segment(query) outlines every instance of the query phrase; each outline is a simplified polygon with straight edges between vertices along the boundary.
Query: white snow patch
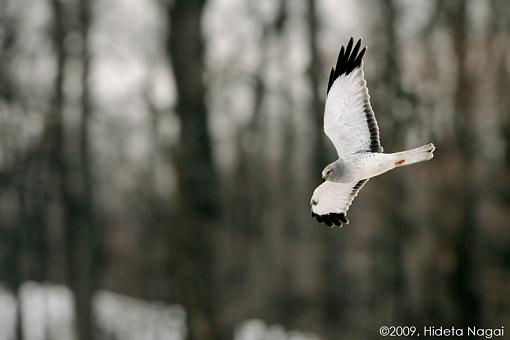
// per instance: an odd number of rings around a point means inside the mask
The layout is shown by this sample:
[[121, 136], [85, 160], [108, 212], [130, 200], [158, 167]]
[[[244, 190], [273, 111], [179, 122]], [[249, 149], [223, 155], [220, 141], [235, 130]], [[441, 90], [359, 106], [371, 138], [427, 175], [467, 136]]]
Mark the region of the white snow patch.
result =
[[[96, 318], [101, 330], [115, 339], [132, 340], [157, 339], [180, 340], [185, 339], [185, 313], [182, 307], [155, 302], [149, 302], [105, 291], [99, 291], [94, 298], [94, 306]], [[74, 319], [73, 296], [66, 286], [28, 282], [22, 285], [19, 294], [22, 307], [22, 321], [25, 340], [44, 340], [49, 338], [56, 340], [70, 340], [74, 339], [72, 324]], [[14, 340], [17, 308], [16, 300], [11, 292], [3, 286], [0, 286], [0, 340]]]
[[[170, 305], [159, 302], [149, 302], [106, 291], [100, 291], [95, 295], [93, 304], [98, 325], [107, 338], [130, 340], [147, 340], [151, 339], [184, 340], [186, 336], [185, 310], [179, 305]], [[74, 339], [72, 323], [74, 318], [73, 301], [73, 296], [71, 292], [66, 286], [31, 282], [25, 282], [19, 290], [20, 302], [22, 306], [22, 319], [24, 338], [28, 340], [70, 340]], [[282, 325], [267, 325], [264, 321], [257, 319], [244, 321], [235, 331], [234, 340], [320, 340], [319, 336], [295, 331], [287, 331]], [[0, 284], [0, 340], [13, 340], [15, 336], [15, 327], [17, 308], [17, 302], [12, 292]]]
[[236, 330], [234, 339], [237, 340], [321, 340], [316, 334], [303, 333], [298, 331], [286, 331], [284, 327], [280, 325], [266, 325], [263, 320], [256, 319], [251, 320], [247, 320]]

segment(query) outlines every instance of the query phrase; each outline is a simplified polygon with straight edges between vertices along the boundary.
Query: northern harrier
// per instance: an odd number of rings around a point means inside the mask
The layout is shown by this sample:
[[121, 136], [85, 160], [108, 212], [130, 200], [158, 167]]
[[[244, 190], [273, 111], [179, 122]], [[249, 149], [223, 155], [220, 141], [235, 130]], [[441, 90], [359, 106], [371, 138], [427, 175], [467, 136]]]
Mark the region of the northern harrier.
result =
[[316, 188], [312, 196], [311, 203], [312, 217], [330, 226], [335, 225], [339, 226], [349, 223], [346, 214], [353, 200], [369, 178], [377, 176], [394, 168], [432, 159], [435, 147], [432, 143], [410, 150], [394, 153], [384, 153], [379, 138], [379, 132], [377, 122], [370, 104], [368, 91], [364, 77], [362, 59], [367, 47], [360, 51], [361, 39], [354, 46], [352, 37], [345, 49], [342, 45], [337, 61], [336, 66], [332, 68], [329, 79], [325, 106], [324, 121], [324, 131], [333, 144], [337, 152], [339, 159], [326, 166], [322, 172], [323, 183]]

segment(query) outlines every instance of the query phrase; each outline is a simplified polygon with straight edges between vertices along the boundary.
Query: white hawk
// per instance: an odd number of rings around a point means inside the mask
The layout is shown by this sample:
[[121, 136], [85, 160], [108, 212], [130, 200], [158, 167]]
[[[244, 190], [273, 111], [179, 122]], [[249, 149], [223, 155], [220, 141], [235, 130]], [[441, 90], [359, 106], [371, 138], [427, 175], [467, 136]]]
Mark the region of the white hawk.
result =
[[379, 138], [378, 126], [370, 102], [370, 98], [364, 77], [362, 59], [367, 47], [360, 50], [361, 38], [354, 47], [352, 37], [346, 47], [342, 46], [337, 61], [336, 66], [332, 68], [329, 79], [325, 106], [324, 121], [324, 131], [335, 147], [339, 158], [334, 162], [326, 166], [322, 173], [323, 183], [317, 187], [313, 193], [311, 201], [312, 217], [331, 226], [335, 225], [339, 226], [349, 223], [346, 214], [353, 200], [369, 178], [379, 175], [396, 167], [407, 165], [431, 159], [435, 148], [432, 143], [410, 150], [394, 153], [384, 153]]

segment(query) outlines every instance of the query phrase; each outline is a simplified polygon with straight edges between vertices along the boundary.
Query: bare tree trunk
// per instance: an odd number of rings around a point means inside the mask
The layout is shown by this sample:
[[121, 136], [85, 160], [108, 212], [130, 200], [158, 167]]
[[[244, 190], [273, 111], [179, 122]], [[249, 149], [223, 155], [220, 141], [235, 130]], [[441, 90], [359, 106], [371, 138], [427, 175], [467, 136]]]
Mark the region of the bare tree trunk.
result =
[[311, 107], [312, 121], [316, 135], [314, 140], [312, 173], [317, 174], [317, 178], [320, 179], [319, 175], [324, 167], [328, 163], [327, 150], [324, 141], [323, 123], [324, 101], [324, 96], [320, 95], [321, 84], [325, 84], [326, 75], [322, 71], [321, 62], [319, 57], [318, 40], [319, 25], [317, 17], [317, 7], [316, 0], [307, 0], [307, 12], [306, 17], [308, 28], [308, 41], [310, 56], [310, 63], [308, 67], [308, 76], [310, 88], [312, 92]]
[[[22, 260], [24, 251], [23, 247], [24, 221], [24, 191], [19, 182], [23, 177], [19, 172], [16, 163], [10, 169], [2, 168], [1, 173], [0, 189], [7, 187], [14, 187], [17, 194], [17, 199], [18, 215], [16, 220], [12, 216], [10, 221], [0, 228], [2, 232], [1, 236], [6, 238], [5, 242], [8, 246], [2, 259], [2, 263], [5, 269], [1, 271], [6, 275], [6, 283], [16, 299], [15, 336], [15, 340], [22, 340], [24, 336], [22, 320], [22, 303], [20, 294], [20, 290], [23, 279]], [[15, 56], [14, 49], [16, 45], [17, 35], [17, 30], [14, 18], [10, 18], [7, 14], [6, 9], [10, 1], [2, 1], [0, 4], [0, 21], [1, 29], [3, 33], [0, 41], [0, 100], [4, 107], [8, 107], [13, 104], [16, 98], [15, 89], [12, 79], [9, 66]]]
[[454, 198], [458, 203], [458, 209], [462, 212], [455, 235], [455, 241], [454, 250], [457, 262], [449, 282], [454, 302], [457, 307], [457, 321], [459, 325], [467, 326], [472, 325], [480, 325], [481, 319], [481, 305], [475, 286], [475, 271], [474, 254], [477, 224], [479, 224], [477, 192], [479, 181], [474, 171], [475, 161], [474, 155], [477, 149], [478, 141], [475, 131], [475, 123], [473, 115], [473, 82], [470, 76], [466, 58], [468, 48], [467, 33], [467, 1], [459, 0], [450, 2], [448, 6], [451, 32], [456, 60], [457, 76], [456, 90], [454, 99], [456, 146], [456, 151], [461, 157], [463, 173], [459, 174], [464, 178], [456, 180], [456, 194]]
[[90, 148], [90, 119], [92, 113], [89, 80], [91, 60], [89, 49], [89, 34], [91, 15], [91, 7], [94, 2], [90, 0], [79, 0], [79, 23], [81, 39], [80, 60], [82, 64], [81, 83], [82, 90], [81, 99], [81, 121], [79, 133], [79, 143], [81, 188], [80, 197], [83, 220], [80, 224], [80, 230], [76, 230], [77, 234], [76, 245], [76, 254], [77, 266], [74, 291], [75, 290], [78, 337], [81, 340], [95, 339], [92, 301], [97, 282], [97, 272], [96, 263], [98, 251], [98, 223], [97, 225], [93, 188], [93, 176], [92, 172], [93, 166], [92, 156]]
[[205, 0], [177, 0], [168, 8], [169, 28], [168, 53], [173, 67], [178, 94], [176, 110], [181, 122], [180, 138], [175, 157], [177, 170], [179, 209], [179, 218], [169, 231], [172, 252], [170, 262], [176, 280], [177, 296], [186, 309], [189, 334], [191, 340], [212, 339], [220, 339], [222, 335], [221, 327], [218, 323], [218, 312], [215, 299], [215, 282], [213, 274], [215, 229], [219, 226], [221, 215], [220, 197], [217, 176], [213, 161], [211, 142], [208, 126], [208, 118], [205, 100], [206, 90], [203, 82], [204, 72], [204, 46], [201, 21]]
[[[91, 171], [92, 166], [89, 145], [89, 129], [91, 109], [88, 80], [90, 64], [88, 48], [88, 35], [90, 15], [90, 1], [82, 0], [79, 7], [79, 29], [82, 44], [79, 57], [82, 64], [81, 82], [82, 86], [81, 105], [81, 122], [77, 140], [67, 140], [64, 125], [64, 88], [65, 66], [69, 57], [65, 44], [65, 38], [69, 30], [66, 21], [68, 14], [61, 0], [51, 0], [55, 24], [53, 33], [54, 47], [57, 58], [57, 72], [55, 80], [55, 88], [50, 125], [54, 135], [53, 149], [51, 161], [58, 177], [60, 196], [63, 209], [66, 240], [68, 280], [75, 297], [75, 324], [78, 340], [85, 340], [94, 339], [92, 311], [92, 300], [96, 278], [95, 263], [95, 257], [97, 253], [97, 228], [92, 189], [93, 183]], [[66, 149], [76, 145], [78, 150], [78, 157], [72, 157]]]

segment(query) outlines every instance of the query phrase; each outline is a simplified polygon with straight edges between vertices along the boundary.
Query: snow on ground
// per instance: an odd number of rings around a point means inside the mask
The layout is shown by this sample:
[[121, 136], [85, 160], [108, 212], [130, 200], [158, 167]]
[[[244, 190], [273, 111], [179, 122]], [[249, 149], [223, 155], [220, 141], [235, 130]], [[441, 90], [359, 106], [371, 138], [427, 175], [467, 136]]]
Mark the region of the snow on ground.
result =
[[311, 334], [307, 334], [296, 331], [287, 331], [280, 325], [267, 325], [261, 320], [255, 319], [253, 320], [249, 320], [244, 322], [235, 333], [234, 339], [237, 340], [321, 340], [318, 336]]
[[[186, 332], [184, 309], [178, 305], [171, 305], [155, 302], [149, 302], [106, 291], [99, 291], [96, 295], [94, 301], [94, 307], [98, 322], [107, 339], [140, 340], [163, 339], [168, 340], [184, 340]], [[44, 340], [49, 338], [56, 340], [68, 340], [73, 339], [72, 325], [73, 315], [73, 296], [67, 287], [59, 285], [28, 282], [22, 285], [19, 293], [22, 306], [22, 318], [24, 334], [27, 340]], [[245, 321], [235, 331], [234, 340], [321, 340], [317, 336], [293, 331], [286, 331], [281, 325], [266, 325], [263, 321], [254, 319]], [[10, 340], [14, 339], [17, 304], [14, 295], [4, 287], [0, 285], [0, 340]]]
[[[98, 322], [102, 331], [111, 339], [140, 340], [158, 339], [181, 340], [185, 339], [185, 314], [183, 308], [177, 305], [167, 305], [155, 302], [148, 302], [105, 291], [99, 291], [94, 300], [94, 307]], [[22, 285], [20, 292], [22, 307], [23, 330], [27, 340], [44, 340], [48, 338], [58, 340], [66, 340], [73, 339], [72, 325], [73, 315], [73, 296], [67, 287], [58, 285], [42, 284], [29, 282]], [[14, 339], [16, 301], [12, 294], [4, 288], [0, 288], [0, 340], [9, 340]]]
[[15, 306], [16, 302], [12, 294], [8, 294], [3, 288], [0, 292], [0, 340], [11, 339], [13, 335], [14, 331], [15, 310]]

